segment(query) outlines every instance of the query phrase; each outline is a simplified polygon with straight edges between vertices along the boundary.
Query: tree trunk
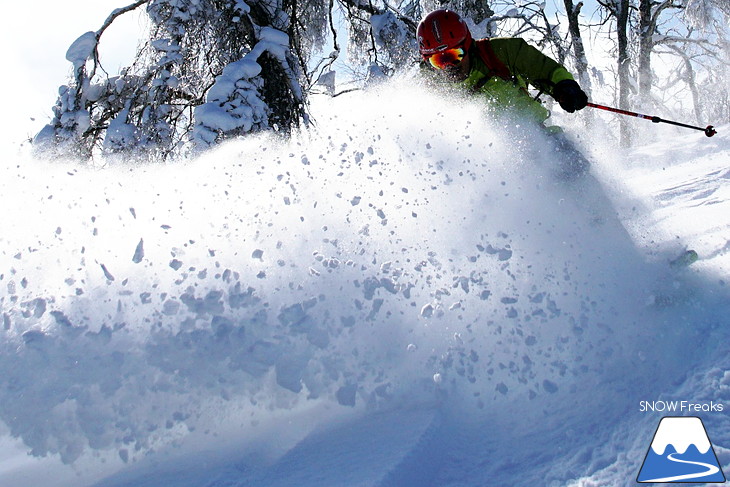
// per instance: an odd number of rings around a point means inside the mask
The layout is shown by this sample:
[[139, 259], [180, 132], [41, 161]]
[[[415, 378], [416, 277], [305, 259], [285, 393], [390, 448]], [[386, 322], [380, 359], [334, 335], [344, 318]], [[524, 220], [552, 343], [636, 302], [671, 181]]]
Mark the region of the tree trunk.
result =
[[591, 87], [590, 78], [588, 74], [588, 64], [585, 50], [581, 34], [579, 22], [579, 17], [580, 11], [583, 6], [583, 2], [574, 5], [572, 0], [564, 0], [566, 11], [568, 18], [568, 26], [572, 41], [577, 73], [579, 82], [584, 91], [590, 96], [591, 92]]
[[[629, 15], [629, 0], [618, 0], [617, 5], [617, 29], [618, 51], [619, 102], [619, 107], [625, 110], [630, 109], [629, 104], [630, 82], [630, 60], [628, 50], [628, 34], [627, 30]], [[620, 138], [622, 147], [631, 145], [631, 136], [628, 124], [625, 119], [620, 119]]]
[[639, 93], [642, 100], [650, 100], [650, 93], [652, 84], [651, 55], [654, 45], [653, 39], [654, 29], [652, 17], [652, 0], [640, 0], [639, 7], [639, 56], [638, 63], [639, 85]]
[[690, 90], [692, 98], [695, 118], [697, 123], [701, 125], [701, 102], [699, 92], [696, 81], [696, 76], [691, 59], [684, 51], [684, 50], [676, 46], [670, 45], [668, 47], [678, 55], [684, 61], [685, 70], [682, 76], [682, 80], [686, 83]]

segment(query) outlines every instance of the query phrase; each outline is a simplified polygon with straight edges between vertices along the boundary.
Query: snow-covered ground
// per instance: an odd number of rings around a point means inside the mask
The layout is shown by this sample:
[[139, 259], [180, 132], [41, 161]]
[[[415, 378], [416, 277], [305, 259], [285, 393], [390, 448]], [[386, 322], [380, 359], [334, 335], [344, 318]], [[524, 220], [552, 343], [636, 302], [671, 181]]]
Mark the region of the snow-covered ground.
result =
[[[567, 115], [559, 118], [595, 162], [587, 178], [560, 182], [551, 173], [557, 162], [538, 133], [490, 123], [476, 104], [449, 102], [416, 88], [395, 84], [333, 98], [315, 98], [316, 128], [287, 142], [263, 135], [229, 143], [195, 160], [176, 164], [85, 166], [71, 162], [35, 160], [5, 146], [0, 187], [3, 225], [0, 237], [0, 486], [344, 486], [633, 485], [662, 413], [642, 411], [642, 401], [676, 400], [725, 406], [723, 411], [699, 412], [725, 471], [730, 464], [730, 360], [728, 356], [728, 279], [730, 272], [730, 125], [720, 126], [715, 137], [634, 120], [637, 132], [659, 136], [632, 149], [621, 149], [601, 122], [588, 131]], [[686, 269], [668, 263], [690, 247], [701, 259]]]

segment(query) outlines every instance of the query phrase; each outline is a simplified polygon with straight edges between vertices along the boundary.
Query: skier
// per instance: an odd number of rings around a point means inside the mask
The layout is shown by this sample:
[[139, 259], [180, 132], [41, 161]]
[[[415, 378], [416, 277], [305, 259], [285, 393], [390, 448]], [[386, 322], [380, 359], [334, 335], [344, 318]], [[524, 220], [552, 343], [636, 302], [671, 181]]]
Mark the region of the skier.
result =
[[567, 69], [520, 38], [498, 38], [474, 40], [464, 20], [453, 11], [440, 9], [428, 14], [418, 25], [417, 34], [420, 52], [426, 65], [443, 76], [439, 76], [464, 87], [468, 92], [485, 97], [493, 109], [499, 112], [516, 114], [535, 123], [552, 135], [555, 150], [561, 153], [560, 177], [571, 178], [588, 170], [589, 163], [565, 136], [559, 127], [546, 127], [545, 122], [551, 114], [537, 98], [533, 98], [527, 90], [529, 85], [553, 97], [565, 111], [572, 113], [585, 107], [588, 101], [587, 96]]

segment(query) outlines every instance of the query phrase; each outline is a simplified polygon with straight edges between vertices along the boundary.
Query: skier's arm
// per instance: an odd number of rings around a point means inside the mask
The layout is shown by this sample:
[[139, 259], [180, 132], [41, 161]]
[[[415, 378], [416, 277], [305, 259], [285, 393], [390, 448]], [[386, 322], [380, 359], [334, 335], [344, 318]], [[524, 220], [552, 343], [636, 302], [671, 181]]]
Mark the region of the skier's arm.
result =
[[575, 79], [566, 68], [520, 38], [495, 38], [490, 41], [493, 49], [498, 58], [506, 65], [512, 73], [521, 77], [527, 82], [536, 88], [552, 96], [554, 86], [561, 81]]

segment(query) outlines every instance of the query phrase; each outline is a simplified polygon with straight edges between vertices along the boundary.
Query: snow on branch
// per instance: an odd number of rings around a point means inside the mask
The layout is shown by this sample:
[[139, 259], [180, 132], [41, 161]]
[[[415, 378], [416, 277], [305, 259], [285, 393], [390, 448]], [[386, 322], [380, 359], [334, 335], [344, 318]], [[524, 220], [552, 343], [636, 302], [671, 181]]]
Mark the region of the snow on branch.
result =
[[100, 29], [97, 32], [97, 37], [100, 37], [107, 28], [120, 16], [136, 9], [142, 5], [149, 2], [151, 0], [139, 0], [125, 7], [115, 9], [107, 18]]
[[87, 60], [92, 58], [97, 47], [98, 43], [98, 38], [96, 32], [87, 32], [75, 40], [68, 49], [65, 57], [67, 61], [72, 62], [75, 72], [84, 66]]
[[[195, 108], [194, 113], [195, 122], [192, 137], [197, 147], [206, 147], [228, 136], [269, 128], [268, 107], [262, 96], [263, 83], [259, 76], [262, 70], [258, 60], [266, 52], [276, 59], [283, 66], [287, 66], [287, 54], [289, 50], [289, 38], [287, 34], [271, 27], [263, 27], [260, 33], [260, 39], [249, 53], [240, 60], [228, 64], [207, 93], [205, 103]], [[289, 88], [297, 99], [302, 99], [301, 87], [292, 79], [293, 73], [287, 72], [290, 81]]]

